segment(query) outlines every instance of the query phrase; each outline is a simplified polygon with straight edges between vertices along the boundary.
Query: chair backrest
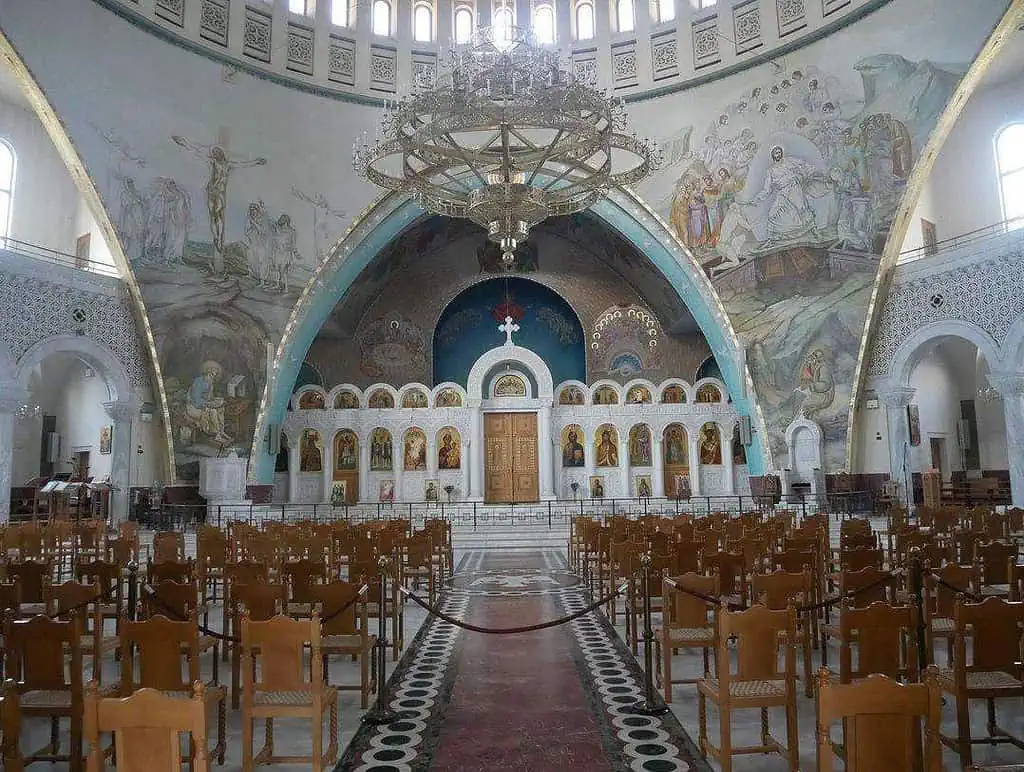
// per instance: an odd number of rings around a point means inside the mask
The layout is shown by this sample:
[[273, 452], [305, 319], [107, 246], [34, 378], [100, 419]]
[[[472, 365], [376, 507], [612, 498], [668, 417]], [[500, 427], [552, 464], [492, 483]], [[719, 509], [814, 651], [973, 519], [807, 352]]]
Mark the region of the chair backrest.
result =
[[153, 560], [157, 563], [169, 561], [182, 561], [185, 557], [185, 550], [184, 533], [176, 531], [167, 531], [154, 534], [153, 541]]
[[128, 694], [139, 688], [150, 688], [171, 691], [186, 691], [193, 682], [199, 678], [198, 624], [194, 617], [184, 621], [171, 620], [162, 615], [156, 615], [144, 621], [122, 620], [119, 635], [121, 658], [121, 694]]
[[795, 572], [793, 573], [780, 570], [769, 574], [754, 575], [751, 579], [753, 601], [761, 604], [772, 610], [784, 610], [790, 605], [798, 606], [810, 601], [811, 578], [808, 571]]
[[664, 610], [667, 626], [675, 628], [705, 628], [709, 626], [709, 613], [715, 608], [715, 604], [687, 592], [687, 589], [708, 597], [717, 597], [719, 593], [718, 577], [701, 575], [694, 573], [687, 573], [676, 577], [667, 577], [663, 580]]
[[121, 566], [114, 562], [102, 560], [95, 560], [88, 562], [81, 562], [76, 566], [75, 573], [76, 579], [80, 582], [87, 579], [99, 587], [101, 594], [108, 595], [117, 592], [121, 584]]
[[147, 566], [147, 577], [150, 583], [153, 584], [164, 581], [172, 581], [181, 583], [195, 581], [195, 562], [190, 559], [184, 560], [167, 560], [159, 562], [150, 562]]
[[845, 728], [844, 747], [844, 769], [848, 772], [915, 772], [922, 769], [920, 762], [920, 724], [925, 724], [923, 772], [942, 772], [942, 754], [939, 733], [941, 717], [941, 691], [932, 672], [922, 684], [901, 684], [881, 674], [872, 675], [856, 684], [836, 684], [831, 682], [828, 671], [823, 668], [819, 673], [817, 706], [818, 772], [833, 772], [833, 750], [829, 739], [830, 725], [842, 720]]
[[[1000, 598], [990, 597], [979, 603], [966, 603], [958, 601], [954, 610], [955, 634], [954, 666], [955, 670], [1001, 671], [1019, 677], [1019, 663], [1022, 658], [1021, 641], [1024, 623], [1024, 602], [1007, 602]], [[972, 661], [967, 661], [965, 640], [969, 636], [971, 640]]]
[[[772, 610], [762, 605], [755, 605], [743, 611], [734, 612], [723, 609], [719, 611], [716, 638], [718, 651], [716, 661], [721, 694], [728, 694], [728, 682], [733, 681], [772, 680], [786, 679], [791, 685], [795, 677], [796, 610], [793, 606], [783, 610]], [[736, 670], [732, 672], [730, 663], [729, 640], [733, 635], [736, 639]], [[783, 663], [780, 669], [780, 650], [783, 655]]]
[[0, 696], [0, 763], [7, 772], [22, 772], [24, 768], [23, 761], [20, 751], [20, 703], [16, 682], [12, 679], [6, 679], [3, 684], [3, 690]]
[[318, 580], [322, 581], [326, 579], [327, 571], [326, 565], [322, 562], [318, 562], [306, 558], [287, 562], [282, 567], [281, 572], [288, 586], [291, 600], [304, 603], [312, 602], [311, 588]]
[[[971, 565], [960, 565], [951, 563], [924, 573], [925, 602], [928, 618], [935, 617], [952, 619], [957, 598], [960, 593], [978, 593], [980, 581], [980, 567]], [[932, 574], [938, 576], [947, 586], [933, 578]], [[954, 591], [951, 587], [958, 588], [960, 592]]]
[[1017, 550], [1016, 545], [1002, 542], [993, 541], [976, 545], [976, 558], [981, 567], [983, 585], [1009, 584], [1009, 562], [1016, 558]]
[[890, 591], [895, 581], [892, 575], [876, 567], [869, 566], [858, 570], [843, 570], [840, 574], [839, 586], [840, 592], [852, 606], [863, 607], [877, 601], [886, 602], [889, 598]]
[[0, 615], [10, 610], [16, 614], [19, 610], [21, 602], [21, 593], [20, 584], [17, 580], [12, 582], [0, 582]]
[[858, 571], [870, 567], [882, 569], [884, 557], [882, 549], [877, 547], [853, 547], [855, 548], [842, 550], [840, 554], [840, 566], [845, 571]]
[[[66, 621], [51, 619], [43, 614], [27, 619], [15, 620], [8, 618], [5, 625], [4, 644], [8, 671], [18, 682], [20, 692], [38, 690], [71, 691], [73, 704], [81, 699], [82, 677], [82, 662], [80, 636], [81, 625], [74, 611]], [[70, 654], [71, 663], [68, 673], [65, 667], [66, 652]]]
[[101, 740], [101, 733], [110, 732], [114, 734], [115, 760], [117, 770], [146, 770], [150, 772], [179, 772], [183, 762], [181, 734], [187, 733], [196, 752], [189, 769], [193, 772], [209, 772], [208, 741], [208, 703], [204, 684], [198, 680], [192, 683], [190, 700], [166, 694], [154, 689], [142, 689], [129, 696], [117, 698], [101, 697], [97, 688], [91, 684], [85, 698], [83, 728], [88, 748], [88, 772], [102, 772], [105, 768], [105, 752]]
[[58, 585], [51, 585], [46, 588], [44, 593], [46, 606], [49, 613], [64, 616], [71, 611], [76, 611], [78, 618], [82, 622], [85, 633], [90, 631], [100, 624], [101, 612], [99, 601], [101, 594], [100, 588], [93, 584], [85, 584], [74, 581], [68, 581]]
[[286, 594], [286, 587], [279, 583], [253, 582], [255, 583], [235, 583], [231, 589], [231, 613], [238, 614], [244, 608], [252, 621], [265, 621], [283, 613]]
[[367, 618], [366, 605], [357, 603], [362, 585], [358, 583], [339, 580], [310, 588], [314, 602], [321, 604], [320, 613], [322, 621], [322, 632], [326, 635], [344, 635], [365, 634], [367, 630]]
[[269, 572], [269, 568], [265, 563], [249, 560], [243, 560], [228, 565], [225, 569], [225, 576], [229, 586], [238, 583], [242, 583], [249, 584], [257, 582], [264, 582], [268, 580]]
[[[880, 602], [876, 602], [862, 608], [843, 607], [840, 616], [841, 638], [840, 661], [840, 679], [844, 684], [876, 672], [897, 679], [903, 674], [912, 680], [916, 679], [918, 669], [916, 637], [917, 625], [917, 609], [913, 606], [893, 606]], [[853, 649], [854, 638], [856, 638], [856, 664], [854, 664]]]
[[744, 557], [741, 553], [721, 552], [712, 552], [704, 555], [704, 565], [705, 571], [710, 572], [718, 576], [721, 593], [727, 595], [741, 593], [745, 578], [745, 562]]
[[44, 594], [44, 589], [48, 582], [51, 574], [51, 568], [49, 562], [28, 560], [26, 561], [14, 561], [7, 564], [7, 572], [8, 578], [18, 580], [21, 587], [22, 603], [41, 603], [45, 601]]
[[161, 615], [181, 621], [185, 620], [197, 609], [199, 601], [197, 587], [192, 582], [182, 583], [166, 580], [152, 586], [153, 593], [146, 591], [141, 592], [143, 613], [146, 617]]
[[[243, 696], [250, 701], [256, 691], [311, 691], [319, 688], [323, 683], [320, 617], [317, 613], [309, 620], [295, 620], [281, 615], [266, 621], [252, 621], [244, 614], [241, 619], [241, 636], [244, 655], [247, 661], [242, 665], [243, 681]], [[311, 665], [305, 663], [304, 652], [307, 646], [311, 649]]]

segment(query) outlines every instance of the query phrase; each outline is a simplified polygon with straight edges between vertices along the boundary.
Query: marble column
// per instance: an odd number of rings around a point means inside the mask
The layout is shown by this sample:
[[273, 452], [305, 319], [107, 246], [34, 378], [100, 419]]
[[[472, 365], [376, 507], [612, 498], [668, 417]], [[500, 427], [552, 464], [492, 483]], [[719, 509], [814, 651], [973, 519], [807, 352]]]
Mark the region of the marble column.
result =
[[111, 450], [111, 468], [110, 479], [112, 486], [110, 510], [110, 520], [114, 523], [129, 519], [128, 505], [129, 489], [131, 484], [130, 475], [131, 458], [133, 454], [132, 435], [133, 422], [139, 413], [140, 401], [130, 398], [102, 403], [103, 407], [113, 423]]
[[8, 522], [10, 514], [10, 495], [13, 458], [15, 414], [20, 405], [25, 403], [29, 395], [20, 384], [0, 384], [0, 523]]
[[468, 460], [471, 465], [470, 476], [470, 487], [469, 500], [474, 501], [483, 501], [484, 454], [482, 430], [483, 423], [480, 410], [479, 401], [475, 404], [469, 404], [472, 411], [471, 415], [470, 442], [471, 456]]
[[371, 497], [369, 481], [370, 453], [370, 441], [361, 441], [359, 448], [359, 459], [358, 480], [359, 490], [358, 501], [363, 502], [368, 502], [375, 501], [375, 496]]
[[538, 412], [538, 459], [540, 478], [540, 494], [542, 500], [549, 500], [555, 497], [552, 482], [552, 472], [551, 415], [551, 406], [542, 406]]
[[404, 452], [403, 441], [400, 435], [396, 431], [392, 435], [392, 460], [394, 479], [394, 502], [399, 502], [404, 501], [403, 481], [404, 467]]
[[581, 439], [584, 445], [585, 471], [585, 479], [581, 484], [583, 488], [583, 493], [582, 498], [589, 498], [591, 489], [590, 484], [591, 477], [595, 475], [595, 459], [596, 449], [591, 437], [590, 438], [585, 430]]
[[470, 440], [463, 440], [461, 444], [460, 457], [460, 461], [462, 477], [462, 482], [460, 494], [458, 498], [465, 500], [469, 497], [471, 482], [471, 469], [470, 454], [472, 443]]
[[988, 382], [1002, 395], [1006, 427], [1006, 436], [1012, 505], [1017, 506], [1024, 506], [1024, 443], [1024, 373], [1002, 372], [987, 374]]
[[552, 485], [554, 498], [558, 499], [562, 497], [562, 460], [561, 455], [560, 442], [558, 437], [552, 437], [550, 442], [551, 446], [551, 455]]
[[890, 479], [898, 484], [902, 500], [909, 505], [911, 497], [907, 489], [911, 482], [911, 473], [909, 455], [909, 426], [906, 409], [914, 397], [916, 389], [904, 386], [891, 385], [876, 390], [877, 397], [885, 407], [888, 439], [889, 455]]
[[[445, 501], [445, 497], [441, 483], [439, 479], [437, 451], [436, 444], [436, 435], [429, 433], [426, 439], [426, 479], [437, 481], [438, 502]], [[424, 492], [418, 497], [425, 497], [425, 485]]]
[[619, 456], [621, 480], [620, 484], [621, 488], [620, 496], [628, 498], [632, 495], [631, 490], [629, 448], [628, 432], [626, 435], [620, 438]]
[[733, 447], [733, 435], [731, 432], [727, 433], [722, 430], [723, 435], [722, 440], [723, 465], [725, 477], [724, 484], [724, 493], [731, 496], [735, 493], [734, 470]]
[[692, 431], [688, 428], [687, 435], [689, 447], [689, 468], [691, 492], [693, 496], [697, 496], [702, 495], [701, 489], [700, 470], [700, 460], [699, 431]]
[[288, 475], [289, 479], [288, 502], [293, 504], [298, 502], [299, 487], [300, 453], [301, 435], [301, 431], [299, 431], [294, 441], [289, 437], [288, 449], [289, 455]]
[[334, 453], [334, 436], [329, 434], [329, 430], [321, 429], [321, 435], [323, 438], [323, 478], [322, 501], [330, 504], [333, 485]]
[[661, 498], [665, 497], [664, 482], [663, 455], [663, 445], [664, 439], [660, 436], [652, 437], [652, 494], [654, 498]]

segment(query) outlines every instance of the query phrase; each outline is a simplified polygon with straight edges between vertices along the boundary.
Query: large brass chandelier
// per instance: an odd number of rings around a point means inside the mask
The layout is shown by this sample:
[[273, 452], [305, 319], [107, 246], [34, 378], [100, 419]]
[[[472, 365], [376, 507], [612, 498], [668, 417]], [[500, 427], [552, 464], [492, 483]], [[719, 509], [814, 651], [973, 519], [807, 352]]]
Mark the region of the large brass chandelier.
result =
[[381, 188], [409, 191], [423, 208], [433, 213], [470, 220], [482, 226], [501, 249], [505, 266], [513, 266], [516, 246], [525, 240], [531, 228], [549, 217], [582, 211], [606, 196], [611, 188], [637, 182], [660, 164], [660, 152], [652, 141], [624, 133], [627, 122], [623, 103], [580, 82], [560, 66], [558, 53], [535, 47], [530, 31], [520, 28], [500, 27], [479, 30], [469, 43], [452, 52], [450, 66], [433, 87], [420, 83], [406, 97], [388, 104], [376, 140], [363, 136], [353, 146], [353, 161], [356, 171]]

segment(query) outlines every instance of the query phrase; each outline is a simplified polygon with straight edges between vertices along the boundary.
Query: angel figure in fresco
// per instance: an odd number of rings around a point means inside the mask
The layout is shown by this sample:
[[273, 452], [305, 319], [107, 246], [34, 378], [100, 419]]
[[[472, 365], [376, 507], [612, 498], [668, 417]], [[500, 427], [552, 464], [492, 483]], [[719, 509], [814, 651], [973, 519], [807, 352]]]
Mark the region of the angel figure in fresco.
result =
[[597, 447], [597, 466], [602, 467], [611, 467], [618, 466], [618, 448], [610, 430], [606, 429], [602, 431], [600, 442]]
[[223, 375], [223, 368], [217, 361], [209, 360], [202, 364], [200, 373], [193, 381], [188, 391], [185, 408], [186, 415], [199, 431], [212, 438], [219, 444], [226, 445], [233, 439], [224, 432], [224, 398], [215, 395], [215, 386]]
[[209, 178], [205, 187], [210, 225], [213, 242], [213, 257], [212, 268], [214, 273], [221, 274], [224, 269], [225, 221], [227, 202], [227, 192], [231, 169], [266, 165], [267, 160], [263, 158], [246, 159], [230, 155], [220, 144], [207, 145], [193, 142], [182, 136], [175, 135], [171, 138], [176, 144], [191, 152], [197, 157], [207, 161], [209, 165]]

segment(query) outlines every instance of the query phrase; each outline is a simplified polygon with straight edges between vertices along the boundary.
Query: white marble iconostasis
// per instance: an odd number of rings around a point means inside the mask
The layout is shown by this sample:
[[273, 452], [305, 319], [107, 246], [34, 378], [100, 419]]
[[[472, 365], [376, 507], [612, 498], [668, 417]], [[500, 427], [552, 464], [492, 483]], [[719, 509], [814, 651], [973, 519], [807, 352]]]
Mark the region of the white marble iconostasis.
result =
[[[432, 388], [416, 382], [398, 388], [381, 383], [363, 389], [344, 383], [328, 391], [315, 386], [302, 387], [293, 395], [289, 412], [281, 428], [288, 447], [288, 472], [278, 476], [278, 499], [294, 503], [330, 503], [336, 478], [346, 477], [358, 485], [358, 495], [349, 494], [349, 500], [364, 503], [387, 501], [392, 489], [394, 502], [419, 502], [432, 498], [428, 482], [440, 501], [483, 501], [483, 415], [488, 412], [536, 412], [538, 433], [539, 488], [541, 500], [588, 498], [594, 493], [609, 498], [664, 497], [666, 456], [685, 465], [692, 496], [748, 495], [750, 490], [745, 455], [736, 436], [739, 417], [721, 381], [706, 378], [692, 385], [676, 378], [656, 384], [639, 378], [624, 384], [601, 380], [589, 385], [575, 380], [553, 386], [547, 367], [535, 353], [509, 343], [485, 353], [471, 370], [467, 388], [450, 382]], [[567, 446], [569, 432], [576, 434], [577, 452]]]

